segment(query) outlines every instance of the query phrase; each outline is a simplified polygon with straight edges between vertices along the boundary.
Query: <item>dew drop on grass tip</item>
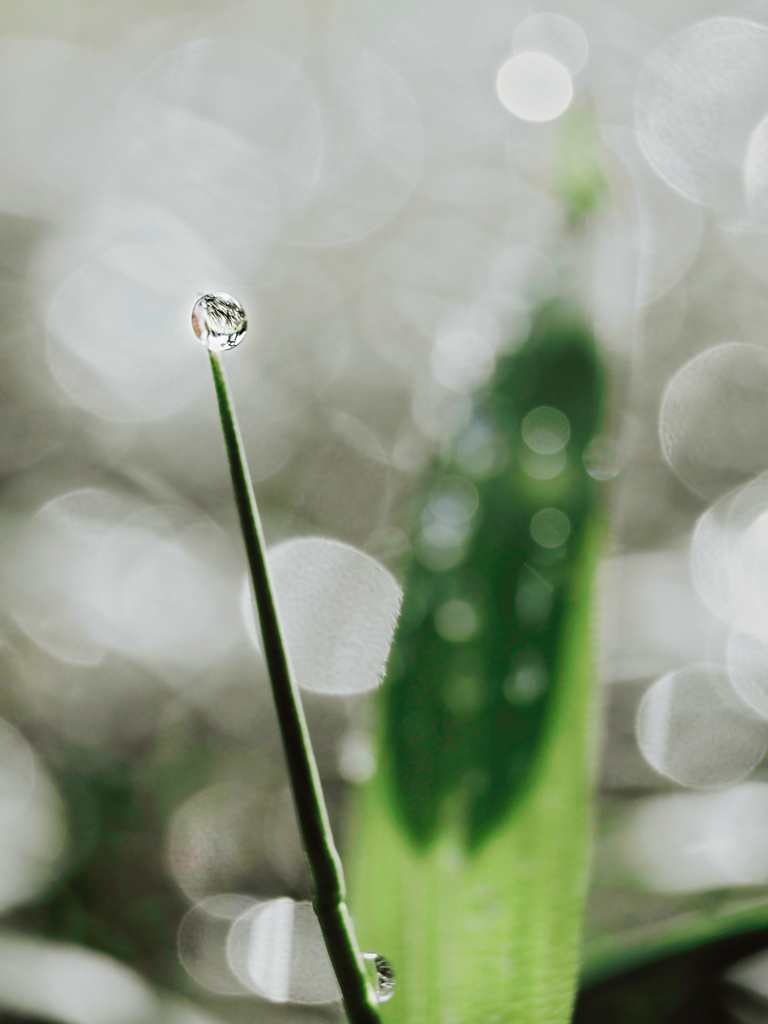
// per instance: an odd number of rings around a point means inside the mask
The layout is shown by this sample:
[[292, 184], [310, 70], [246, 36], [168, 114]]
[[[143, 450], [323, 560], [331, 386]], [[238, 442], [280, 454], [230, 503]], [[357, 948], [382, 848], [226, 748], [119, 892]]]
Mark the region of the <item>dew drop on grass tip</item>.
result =
[[245, 337], [248, 325], [244, 307], [232, 297], [224, 293], [207, 293], [200, 296], [195, 303], [192, 312], [192, 326], [197, 339], [212, 352], [223, 352], [237, 347]]

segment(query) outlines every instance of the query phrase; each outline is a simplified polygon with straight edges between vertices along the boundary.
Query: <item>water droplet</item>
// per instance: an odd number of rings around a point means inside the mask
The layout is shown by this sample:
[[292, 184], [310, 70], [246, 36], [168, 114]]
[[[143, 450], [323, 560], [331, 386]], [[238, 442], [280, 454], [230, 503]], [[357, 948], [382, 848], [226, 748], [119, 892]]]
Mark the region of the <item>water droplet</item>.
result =
[[377, 1002], [382, 1003], [388, 1001], [394, 993], [395, 985], [394, 971], [390, 963], [381, 955], [371, 952], [363, 952], [362, 956], [370, 979], [375, 989]]
[[200, 296], [195, 303], [192, 313], [192, 324], [195, 335], [210, 351], [221, 352], [237, 347], [245, 336], [247, 329], [247, 320], [244, 308], [232, 297], [223, 293], [209, 293]]

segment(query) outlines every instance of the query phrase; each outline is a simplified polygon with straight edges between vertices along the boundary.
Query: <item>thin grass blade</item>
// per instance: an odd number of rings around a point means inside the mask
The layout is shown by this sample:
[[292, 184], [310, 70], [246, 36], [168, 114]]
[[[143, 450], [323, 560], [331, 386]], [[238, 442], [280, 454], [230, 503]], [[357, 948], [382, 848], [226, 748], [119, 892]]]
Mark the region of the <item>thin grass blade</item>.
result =
[[313, 902], [350, 1022], [354, 1024], [378, 1024], [375, 994], [368, 979], [345, 901], [345, 885], [341, 861], [335, 847], [299, 692], [291, 673], [289, 660], [284, 646], [265, 553], [266, 547], [241, 438], [223, 367], [217, 352], [209, 351], [211, 365], [240, 523], [253, 585], [264, 649], [298, 821], [313, 887]]

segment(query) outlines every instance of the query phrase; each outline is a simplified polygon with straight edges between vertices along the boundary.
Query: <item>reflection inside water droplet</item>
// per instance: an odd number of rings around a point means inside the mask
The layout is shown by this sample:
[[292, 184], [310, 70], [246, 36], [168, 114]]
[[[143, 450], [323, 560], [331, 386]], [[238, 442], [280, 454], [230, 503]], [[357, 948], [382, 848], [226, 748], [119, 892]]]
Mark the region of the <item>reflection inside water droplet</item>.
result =
[[195, 335], [210, 351], [221, 352], [237, 347], [245, 336], [247, 329], [247, 320], [244, 308], [232, 297], [223, 293], [206, 293], [197, 299], [192, 312], [192, 324]]
[[363, 952], [362, 956], [366, 966], [366, 970], [373, 985], [376, 993], [377, 1002], [382, 1003], [388, 1001], [394, 993], [395, 985], [394, 971], [390, 963], [381, 955], [371, 952]]

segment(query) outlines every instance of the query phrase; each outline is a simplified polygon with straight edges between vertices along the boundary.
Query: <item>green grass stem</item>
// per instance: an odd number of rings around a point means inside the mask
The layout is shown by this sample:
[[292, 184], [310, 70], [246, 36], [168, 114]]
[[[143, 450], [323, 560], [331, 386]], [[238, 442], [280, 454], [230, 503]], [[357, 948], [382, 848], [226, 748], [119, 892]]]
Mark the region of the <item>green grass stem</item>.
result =
[[597, 936], [587, 941], [581, 979], [584, 988], [669, 957], [682, 954], [716, 941], [768, 928], [768, 901], [764, 895], [752, 898], [726, 901], [714, 910], [687, 913], [649, 925], [636, 927], [617, 934]]
[[379, 1024], [375, 995], [367, 975], [346, 904], [346, 895], [342, 864], [335, 846], [298, 688], [292, 676], [282, 637], [266, 558], [264, 539], [241, 438], [223, 367], [217, 353], [209, 351], [210, 359], [237, 508], [255, 595], [266, 663], [271, 684], [296, 811], [312, 884], [314, 905], [350, 1024]]

